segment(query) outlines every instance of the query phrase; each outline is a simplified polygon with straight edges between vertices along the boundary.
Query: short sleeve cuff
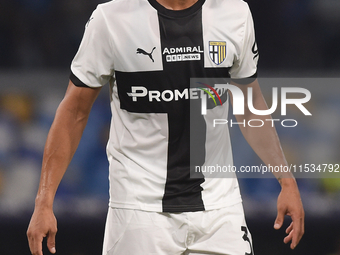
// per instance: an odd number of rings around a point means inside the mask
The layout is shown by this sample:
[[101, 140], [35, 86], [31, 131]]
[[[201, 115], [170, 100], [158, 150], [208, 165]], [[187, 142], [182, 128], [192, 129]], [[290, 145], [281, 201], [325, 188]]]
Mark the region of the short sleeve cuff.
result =
[[256, 70], [255, 74], [252, 75], [252, 76], [245, 78], [235, 79], [237, 78], [231, 78], [231, 82], [232, 81], [236, 83], [241, 85], [245, 85], [249, 84], [253, 82], [257, 79], [257, 72]]
[[80, 87], [90, 87], [84, 83], [71, 71], [69, 78], [75, 86]]

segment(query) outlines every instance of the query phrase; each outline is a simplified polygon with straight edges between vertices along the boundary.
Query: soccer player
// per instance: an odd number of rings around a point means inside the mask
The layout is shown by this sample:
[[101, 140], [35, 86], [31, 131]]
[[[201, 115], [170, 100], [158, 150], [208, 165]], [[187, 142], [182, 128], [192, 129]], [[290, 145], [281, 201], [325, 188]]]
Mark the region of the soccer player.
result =
[[[110, 181], [110, 199], [102, 255], [125, 254], [253, 254], [251, 236], [245, 222], [237, 178], [206, 178], [203, 174], [191, 179], [190, 142], [191, 131], [199, 132], [201, 138], [193, 141], [198, 155], [194, 160], [199, 166], [213, 162], [222, 165], [233, 165], [228, 129], [224, 127], [213, 132], [206, 125], [204, 116], [190, 110], [191, 102], [197, 102], [199, 93], [190, 87], [190, 78], [231, 78], [231, 83], [245, 92], [249, 87], [253, 87], [253, 104], [256, 109], [268, 109], [256, 79], [258, 54], [254, 33], [252, 17], [247, 4], [241, 0], [115, 0], [98, 6], [87, 23], [83, 40], [71, 66], [70, 82], [64, 98], [58, 108], [46, 142], [39, 188], [31, 221], [27, 233], [32, 255], [42, 255], [42, 241], [45, 236], [50, 252], [55, 253], [56, 219], [53, 212], [53, 200], [59, 184], [78, 145], [92, 106], [102, 86], [110, 82], [112, 121], [107, 149]], [[278, 212], [273, 228], [280, 229], [285, 215], [291, 215], [292, 222], [286, 231], [285, 243], [291, 242], [290, 246], [293, 250], [299, 242], [304, 232], [304, 213], [297, 185], [293, 176], [277, 172], [276, 176], [282, 188], [277, 203]], [[269, 123], [258, 129], [240, 125], [245, 138], [264, 162], [273, 166], [287, 165], [274, 127]], [[226, 118], [229, 100], [233, 100], [232, 94], [221, 93], [221, 105], [207, 108], [210, 114]], [[245, 115], [236, 117], [239, 122], [250, 120], [255, 117], [246, 107]], [[197, 126], [191, 127], [190, 116], [196, 115]], [[271, 116], [255, 116], [266, 120]]]

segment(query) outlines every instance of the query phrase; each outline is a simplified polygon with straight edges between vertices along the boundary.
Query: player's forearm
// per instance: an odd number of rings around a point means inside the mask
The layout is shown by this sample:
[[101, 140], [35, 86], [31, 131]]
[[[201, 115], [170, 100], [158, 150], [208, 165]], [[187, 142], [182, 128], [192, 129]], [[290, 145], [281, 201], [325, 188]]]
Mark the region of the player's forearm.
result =
[[[235, 115], [238, 122], [244, 123], [242, 122], [248, 123], [248, 121], [253, 119], [262, 120], [263, 126], [259, 127], [252, 127], [249, 125], [240, 125], [240, 128], [246, 140], [256, 153], [266, 165], [277, 166], [286, 166], [287, 164], [276, 130], [273, 121], [269, 121], [267, 120], [272, 119], [270, 115], [266, 115], [262, 116], [253, 114], [246, 106], [244, 115]], [[260, 89], [257, 81], [250, 85], [253, 87], [253, 105], [255, 109], [260, 110], [267, 110], [268, 107], [264, 99]], [[281, 185], [284, 178], [294, 178], [292, 174], [283, 172], [273, 172], [274, 176], [279, 180]], [[245, 93], [246, 87], [240, 87], [244, 90], [244, 94], [247, 95], [247, 93]]]
[[249, 114], [250, 115], [236, 117], [238, 122], [245, 120], [245, 123], [252, 119], [261, 119], [264, 124], [262, 127], [253, 127], [246, 125], [244, 126], [240, 125], [240, 128], [246, 140], [256, 153], [262, 160], [265, 164], [278, 165], [286, 165], [287, 163], [282, 150], [278, 136], [275, 129], [272, 125], [270, 121], [264, 121], [272, 118], [269, 116], [260, 116]]
[[88, 113], [82, 113], [77, 110], [78, 109], [70, 106], [65, 98], [61, 103], [56, 113], [55, 119], [52, 125], [46, 142], [43, 159], [39, 190], [36, 199], [36, 206], [52, 207], [55, 194], [61, 180], [77, 148], [88, 119]]
[[[287, 162], [282, 149], [275, 127], [272, 126], [271, 121], [264, 121], [272, 118], [269, 116], [260, 116], [249, 114], [238, 118], [237, 116], [238, 122], [242, 122], [244, 118], [247, 124], [250, 119], [260, 119], [266, 124], [261, 127], [257, 127], [241, 126], [241, 130], [246, 140], [256, 153], [266, 165], [277, 166], [287, 166]], [[273, 174], [280, 184], [283, 189], [287, 188], [287, 189], [291, 190], [292, 188], [297, 191], [297, 184], [295, 179], [292, 173], [283, 171], [279, 172], [274, 171]], [[258, 105], [264, 107], [263, 102]]]
[[[245, 119], [246, 124], [249, 119], [262, 119], [265, 124], [261, 127], [254, 127], [244, 126], [240, 127], [243, 134], [246, 140], [256, 153], [266, 165], [277, 166], [286, 166], [287, 162], [282, 149], [275, 127], [272, 127], [270, 122], [266, 123], [265, 119], [269, 119], [271, 116], [263, 116], [261, 117], [257, 116], [253, 118]], [[289, 177], [293, 178], [293, 175], [283, 172], [273, 172], [274, 176], [281, 182], [281, 179]], [[241, 122], [241, 118], [240, 117], [238, 121]]]

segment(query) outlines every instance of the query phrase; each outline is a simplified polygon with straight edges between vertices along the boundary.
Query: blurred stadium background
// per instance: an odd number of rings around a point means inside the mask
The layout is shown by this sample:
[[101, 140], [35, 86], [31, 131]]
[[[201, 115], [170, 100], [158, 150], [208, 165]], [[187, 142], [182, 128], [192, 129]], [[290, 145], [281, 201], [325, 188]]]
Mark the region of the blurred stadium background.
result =
[[[67, 87], [70, 63], [79, 45], [86, 21], [97, 4], [101, 2], [97, 0], [14, 0], [10, 1], [0, 0], [0, 255], [30, 254], [25, 235], [33, 207], [39, 179], [44, 143], [56, 109]], [[336, 0], [311, 0], [261, 1], [249, 0], [254, 18], [258, 44], [260, 50], [259, 77], [285, 77], [338, 78], [340, 74], [340, 2]], [[57, 250], [64, 255], [91, 255], [100, 253], [108, 200], [108, 177], [105, 147], [110, 119], [108, 87], [103, 90], [94, 106], [80, 146], [59, 188], [55, 203], [55, 212], [59, 222], [59, 231], [57, 239]], [[284, 231], [274, 231], [272, 226], [276, 215], [276, 200], [280, 187], [275, 179], [241, 179], [240, 183], [249, 227], [253, 235], [256, 254], [268, 255], [295, 254], [340, 255], [340, 177], [330, 179], [312, 178], [298, 179], [306, 213], [306, 235], [295, 251], [291, 251], [282, 242]], [[312, 85], [301, 86], [311, 90], [312, 99], [308, 106], [314, 117], [302, 120], [298, 127], [290, 129], [277, 127], [285, 152], [290, 163], [340, 163], [340, 99], [339, 79], [330, 80], [326, 83], [319, 79]], [[236, 165], [246, 165], [259, 164], [259, 160], [243, 139], [238, 129], [232, 127], [231, 131]], [[271, 88], [263, 86], [264, 93], [270, 95]], [[293, 114], [299, 120], [298, 112]]]

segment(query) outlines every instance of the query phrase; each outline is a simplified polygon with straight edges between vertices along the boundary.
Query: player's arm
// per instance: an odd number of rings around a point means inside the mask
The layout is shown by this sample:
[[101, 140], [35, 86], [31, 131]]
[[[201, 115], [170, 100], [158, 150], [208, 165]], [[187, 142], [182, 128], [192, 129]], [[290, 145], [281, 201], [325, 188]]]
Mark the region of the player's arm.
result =
[[63, 176], [77, 148], [88, 119], [92, 106], [100, 91], [100, 88], [95, 88], [77, 87], [70, 81], [64, 98], [60, 104], [56, 112], [55, 118], [49, 132], [46, 143], [44, 153], [39, 187], [35, 203], [35, 208], [27, 232], [30, 249], [33, 255], [42, 255], [42, 242], [44, 237], [47, 237], [47, 245], [51, 253], [55, 253], [55, 237], [57, 230], [57, 226], [56, 219], [53, 212], [53, 203], [56, 191]]
[[[245, 104], [245, 115], [235, 115], [238, 122], [243, 122], [245, 119], [245, 123], [252, 119], [261, 119], [264, 124], [262, 127], [251, 127], [248, 125], [240, 125], [240, 128], [245, 138], [249, 144], [266, 165], [277, 166], [286, 166], [287, 162], [283, 153], [275, 127], [274, 128], [271, 121], [265, 121], [272, 118], [270, 115], [262, 116], [256, 115], [250, 112], [246, 103]], [[287, 235], [284, 240], [285, 244], [291, 241], [291, 248], [294, 249], [299, 242], [304, 232], [304, 212], [298, 188], [294, 176], [290, 173], [277, 173], [273, 173], [278, 180], [281, 186], [281, 191], [277, 203], [278, 214], [273, 228], [277, 229], [281, 228], [285, 215], [291, 216], [292, 222], [286, 231]], [[231, 83], [240, 88], [245, 96], [245, 102], [247, 102], [247, 91], [248, 87], [252, 87], [253, 91], [253, 105], [256, 110], [267, 110], [268, 107], [263, 97], [258, 81], [256, 80], [247, 85], [240, 85], [234, 82]], [[232, 95], [230, 92], [231, 102], [233, 102]]]

